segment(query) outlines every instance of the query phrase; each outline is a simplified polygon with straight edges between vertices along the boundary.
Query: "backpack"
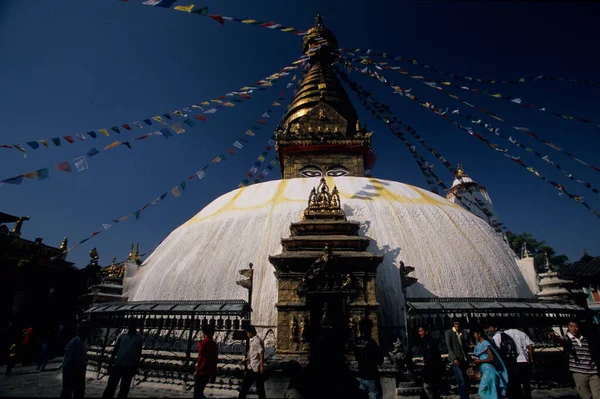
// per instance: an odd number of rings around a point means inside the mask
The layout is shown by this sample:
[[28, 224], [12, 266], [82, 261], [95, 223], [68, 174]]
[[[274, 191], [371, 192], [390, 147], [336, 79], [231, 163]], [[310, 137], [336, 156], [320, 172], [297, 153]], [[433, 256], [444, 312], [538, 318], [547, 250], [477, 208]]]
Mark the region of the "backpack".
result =
[[503, 361], [507, 363], [512, 364], [516, 363], [519, 353], [515, 342], [512, 337], [507, 334], [503, 332], [500, 332], [501, 340], [500, 348], [497, 349]]

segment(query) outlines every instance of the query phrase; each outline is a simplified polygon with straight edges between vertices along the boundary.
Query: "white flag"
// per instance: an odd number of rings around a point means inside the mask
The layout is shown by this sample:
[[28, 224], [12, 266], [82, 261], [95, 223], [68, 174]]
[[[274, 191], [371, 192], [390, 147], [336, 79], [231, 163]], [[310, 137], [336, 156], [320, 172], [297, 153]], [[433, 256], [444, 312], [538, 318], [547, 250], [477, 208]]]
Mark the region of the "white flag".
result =
[[111, 227], [113, 225], [109, 224], [102, 224], [102, 225], [105, 230]]
[[198, 177], [198, 179], [201, 179], [205, 177], [205, 172], [203, 169], [198, 171], [197, 170], [196, 174]]
[[242, 149], [243, 148], [243, 144], [242, 144], [238, 141], [237, 141], [233, 143], [233, 146], [239, 149]]
[[73, 159], [73, 162], [77, 170], [80, 171], [86, 170], [88, 167], [87, 161], [84, 156]]

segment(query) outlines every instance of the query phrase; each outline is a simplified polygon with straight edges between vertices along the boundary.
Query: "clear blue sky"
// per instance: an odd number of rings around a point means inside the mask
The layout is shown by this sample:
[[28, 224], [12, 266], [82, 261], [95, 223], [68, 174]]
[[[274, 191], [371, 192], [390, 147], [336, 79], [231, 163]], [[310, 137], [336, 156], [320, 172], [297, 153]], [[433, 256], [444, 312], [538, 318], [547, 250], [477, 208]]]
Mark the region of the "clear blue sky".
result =
[[[140, 0], [123, 3], [116, 0], [58, 1], [4, 0], [0, 6], [0, 144], [71, 135], [151, 117], [218, 96], [272, 74], [301, 55], [301, 37], [249, 25], [226, 23], [225, 27], [208, 18], [142, 5]], [[408, 2], [326, 1], [194, 1], [196, 7], [207, 5], [210, 13], [275, 22], [305, 30], [320, 10], [342, 47], [370, 48], [413, 58], [440, 69], [462, 75], [507, 79], [543, 74], [600, 80], [598, 48], [600, 4], [439, 1]], [[47, 180], [0, 186], [0, 211], [32, 217], [23, 228], [25, 238], [43, 237], [46, 243], [57, 246], [66, 235], [71, 245], [102, 229], [102, 224], [135, 211], [189, 176], [227, 148], [258, 119], [285, 86], [285, 81], [232, 108], [224, 109], [183, 134], [166, 140], [160, 136], [133, 143], [133, 151], [121, 146], [90, 159], [88, 171], [59, 174], [53, 165], [83, 155], [94, 145], [100, 150], [113, 141], [136, 137], [154, 130], [147, 128], [82, 143], [31, 151], [25, 160], [20, 152], [0, 148], [0, 180], [50, 165], [52, 175]], [[467, 134], [406, 99], [389, 94], [389, 87], [354, 72], [351, 76], [388, 105], [452, 163], [462, 163], [471, 177], [486, 185], [502, 221], [515, 232], [530, 232], [576, 261], [585, 249], [599, 256], [600, 219], [575, 202]], [[89, 261], [88, 251], [96, 246], [105, 265], [113, 256], [125, 257], [133, 240], [144, 250], [154, 246], [216, 197], [236, 187], [264, 147], [285, 106], [274, 111], [272, 121], [236, 155], [208, 169], [206, 179], [190, 181], [184, 194], [176, 200], [170, 193], [162, 204], [145, 209], [139, 220], [128, 219], [75, 249], [67, 258], [82, 267]], [[489, 97], [461, 92], [466, 100], [496, 112], [514, 125], [526, 127], [586, 160], [599, 163], [600, 128], [561, 119]], [[600, 86], [541, 81], [524, 85], [497, 85], [488, 87], [568, 115], [600, 120]], [[351, 94], [362, 121], [374, 132], [374, 148], [379, 158], [372, 175], [428, 188], [408, 151], [380, 122], [373, 120]], [[481, 114], [481, 118], [501, 128], [501, 132], [545, 153], [575, 175], [600, 187], [600, 174]], [[497, 142], [554, 181], [583, 196], [592, 207], [600, 208], [600, 197], [576, 183], [565, 181], [560, 171], [498, 138]], [[395, 73], [387, 73], [388, 78], [410, 89], [420, 98], [463, 111], [467, 108], [419, 83]], [[419, 145], [418, 151], [436, 165], [434, 169], [449, 185], [453, 176]], [[441, 76], [406, 64], [397, 64], [434, 79]], [[268, 179], [281, 178], [277, 170]]]

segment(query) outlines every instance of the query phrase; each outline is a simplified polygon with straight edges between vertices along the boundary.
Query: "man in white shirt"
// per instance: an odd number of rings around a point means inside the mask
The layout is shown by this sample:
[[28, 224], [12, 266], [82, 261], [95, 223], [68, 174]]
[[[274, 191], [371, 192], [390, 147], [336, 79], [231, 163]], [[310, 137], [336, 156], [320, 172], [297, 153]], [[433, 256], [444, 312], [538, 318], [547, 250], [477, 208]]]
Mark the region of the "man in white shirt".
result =
[[253, 383], [256, 383], [257, 394], [260, 399], [266, 399], [266, 395], [264, 385], [264, 344], [262, 339], [257, 334], [255, 327], [249, 324], [245, 329], [247, 335], [250, 340], [248, 355], [241, 363], [249, 362], [249, 369], [246, 374], [243, 381], [238, 399], [245, 399]]
[[502, 333], [513, 339], [517, 352], [516, 362], [511, 365], [511, 370], [509, 378], [509, 389], [508, 394], [510, 399], [531, 399], [531, 388], [530, 381], [532, 372], [531, 367], [533, 363], [533, 343], [526, 333], [516, 329], [509, 329], [501, 332], [496, 325], [491, 324], [489, 330], [493, 335], [494, 344], [498, 348], [502, 348]]

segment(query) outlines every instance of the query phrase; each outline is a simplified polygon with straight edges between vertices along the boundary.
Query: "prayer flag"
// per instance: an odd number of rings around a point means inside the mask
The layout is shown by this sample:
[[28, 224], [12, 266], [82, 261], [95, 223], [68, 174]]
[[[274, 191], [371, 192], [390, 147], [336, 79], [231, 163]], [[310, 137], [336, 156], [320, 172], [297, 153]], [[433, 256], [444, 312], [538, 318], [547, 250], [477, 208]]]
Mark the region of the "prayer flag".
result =
[[128, 124], [123, 124], [122, 126], [127, 130], [129, 131], [132, 130], [131, 126]]
[[158, 7], [166, 8], [170, 8], [177, 0], [162, 0], [161, 2], [156, 4], [155, 6]]
[[257, 122], [257, 123], [262, 124], [266, 124], [266, 121], [263, 119], [259, 119]]
[[245, 133], [246, 135], [251, 136], [255, 136], [255, 133], [251, 130], [247, 130]]
[[185, 190], [186, 186], [186, 182], [184, 182], [186, 181], [182, 182], [178, 185], [183, 189], [181, 190]]
[[160, 116], [154, 116], [151, 118], [158, 122], [164, 125], [168, 125], [165, 121], [164, 122]]
[[235, 155], [235, 153], [233, 149], [229, 148], [226, 150], [229, 154], [234, 155]]
[[[107, 129], [99, 129], [98, 132], [106, 136], [110, 136], [109, 131], [108, 133]], [[94, 135], [90, 134], [92, 132], [88, 132], [88, 134], [94, 138], [96, 138], [96, 134], [94, 132]]]
[[46, 140], [39, 140], [39, 142], [47, 148], [48, 148], [48, 141]]
[[198, 177], [198, 179], [201, 179], [205, 177], [205, 173], [206, 167], [196, 172], [196, 174]]
[[71, 136], [63, 136], [63, 138], [67, 141], [72, 144], [73, 143], [75, 142], [74, 138]]
[[145, 119], [143, 120], [147, 125], [151, 126], [152, 124], [151, 120], [149, 119]]
[[206, 118], [205, 116], [201, 114], [197, 114], [194, 118], [199, 120], [201, 121], [205, 121], [207, 120], [207, 116]]
[[211, 108], [213, 109], [210, 109], [204, 112], [207, 114], [213, 114], [217, 112], [217, 109], [215, 108]]
[[182, 11], [190, 13], [194, 7], [194, 4], [189, 4], [191, 5], [183, 6], [177, 6], [173, 8], [176, 10]]
[[120, 141], [116, 141], [112, 143], [105, 147], [104, 150], [107, 150], [115, 147], [121, 144], [121, 142]]
[[105, 230], [111, 227], [113, 225], [109, 224], [102, 224], [102, 225]]
[[47, 167], [40, 169], [37, 171], [38, 175], [38, 180], [43, 180], [48, 178], [49, 176], [49, 168]]
[[37, 149], [39, 147], [39, 143], [35, 141], [31, 141], [33, 142], [27, 142], [28, 145], [33, 149]]
[[161, 132], [163, 136], [168, 139], [168, 137], [172, 136], [172, 134], [169, 130], [168, 128], [164, 128], [160, 130], [160, 134]]
[[171, 116], [167, 113], [163, 114], [162, 116], [170, 120], [172, 120]]
[[23, 177], [24, 176], [18, 176], [8, 179], [0, 181], [3, 183], [12, 184], [18, 185], [22, 183]]
[[129, 142], [124, 142], [120, 144], [127, 146], [129, 149], [133, 149], [132, 148]]
[[207, 14], [207, 16], [214, 20], [218, 22], [222, 25], [224, 25], [224, 20], [222, 16], [218, 14], [214, 14], [214, 15]]
[[132, 123], [136, 126], [136, 127], [142, 129], [140, 128], [144, 128], [143, 127], [139, 121], [136, 121]]
[[79, 133], [75, 135], [82, 141], [85, 141], [86, 139], [86, 138], [83, 134]]
[[195, 126], [194, 125], [194, 122], [190, 119], [186, 119], [182, 122], [185, 124], [191, 127]]
[[73, 163], [75, 166], [78, 172], [88, 169], [88, 165], [86, 160], [84, 156], [80, 157], [73, 159]]
[[141, 211], [141, 209], [136, 210], [134, 213], [137, 221], [140, 217]]
[[206, 16], [208, 11], [208, 7], [203, 7], [201, 8], [196, 10], [191, 13], [201, 15], [203, 16]]
[[273, 102], [272, 105], [273, 106], [281, 106], [281, 104], [277, 102]]
[[34, 179], [38, 177], [38, 171], [32, 171], [34, 172], [29, 172], [22, 175], [22, 176], [30, 179]]
[[91, 149], [87, 152], [87, 154], [86, 155], [91, 158], [92, 157], [100, 153], [99, 152], [95, 147]]
[[171, 189], [171, 192], [176, 198], [180, 196], [181, 194], [178, 187], [175, 187]]
[[[92, 131], [86, 133], [91, 137], [95, 139], [97, 136], [96, 132]], [[107, 134], [105, 135], [108, 135], [108, 132], [106, 132]]]
[[154, 6], [161, 2], [163, 0], [147, 0], [142, 3], [142, 4], [147, 5]]
[[68, 161], [66, 161], [56, 164], [56, 167], [58, 171], [63, 172], [72, 172], [72, 170], [71, 166]]
[[233, 144], [233, 146], [239, 149], [242, 149], [243, 147], [243, 146], [239, 141], [235, 141]]
[[57, 146], [60, 146], [61, 145], [60, 138], [51, 138], [52, 142]]
[[115, 131], [115, 132], [120, 134], [120, 131], [118, 127], [117, 126], [113, 126], [112, 128], [111, 126], [111, 130]]
[[171, 124], [171, 128], [178, 134], [184, 133], [186, 131], [180, 125], [176, 124], [172, 125]]

